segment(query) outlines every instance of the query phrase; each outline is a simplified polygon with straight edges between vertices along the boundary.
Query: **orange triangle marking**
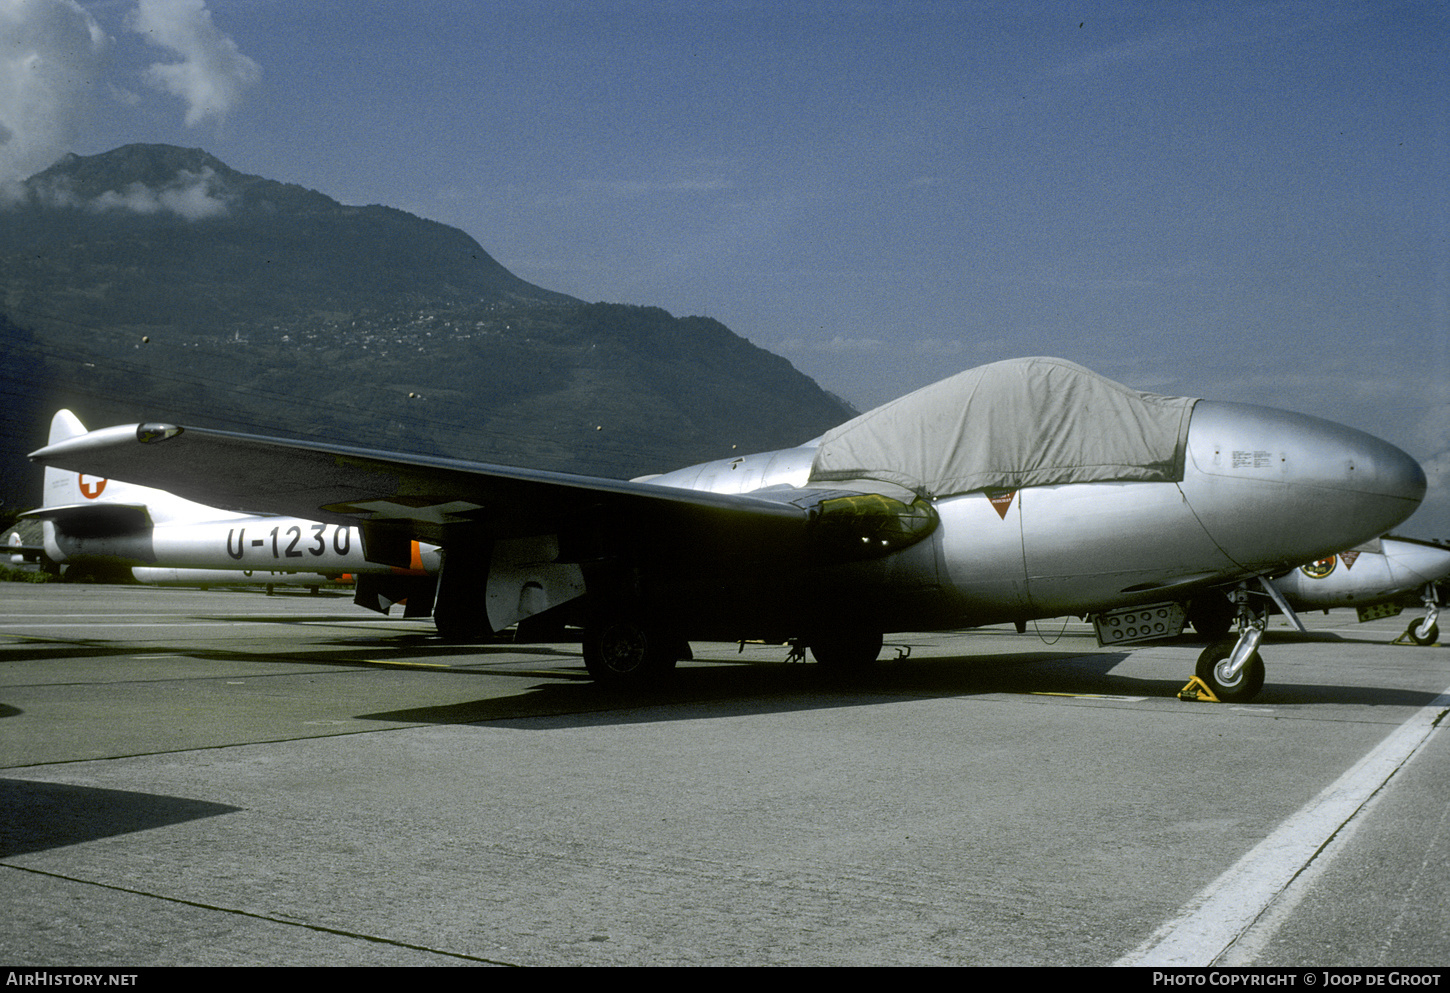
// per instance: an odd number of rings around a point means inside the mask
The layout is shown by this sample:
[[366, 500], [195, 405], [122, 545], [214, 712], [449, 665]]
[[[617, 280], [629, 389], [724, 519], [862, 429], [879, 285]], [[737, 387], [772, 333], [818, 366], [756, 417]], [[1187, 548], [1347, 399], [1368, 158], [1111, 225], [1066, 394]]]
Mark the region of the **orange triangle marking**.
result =
[[992, 505], [999, 515], [1004, 520], [1017, 491], [1012, 490], [994, 492], [988, 491], [987, 495]]

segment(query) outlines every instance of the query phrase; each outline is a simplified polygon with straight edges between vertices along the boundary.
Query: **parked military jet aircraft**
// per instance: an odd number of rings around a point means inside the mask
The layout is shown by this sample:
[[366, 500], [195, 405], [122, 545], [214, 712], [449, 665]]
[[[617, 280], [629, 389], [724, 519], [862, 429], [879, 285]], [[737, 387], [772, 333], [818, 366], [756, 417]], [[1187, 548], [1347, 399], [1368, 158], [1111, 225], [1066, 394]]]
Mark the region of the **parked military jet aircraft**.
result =
[[[132, 479], [235, 510], [258, 507], [358, 529], [368, 562], [405, 565], [410, 541], [435, 543], [444, 549], [434, 620], [445, 636], [464, 636], [560, 608], [583, 624], [585, 666], [601, 682], [646, 682], [687, 655], [689, 638], [791, 640], [828, 666], [860, 666], [876, 659], [885, 632], [947, 629], [1181, 601], [1196, 591], [1277, 573], [1383, 533], [1413, 513], [1425, 494], [1425, 473], [1405, 452], [1360, 431], [1302, 415], [1253, 406], [1140, 393], [1060, 359], [1031, 357], [971, 369], [855, 418], [798, 448], [716, 461], [645, 480], [623, 481], [283, 440], [157, 423], [112, 427], [50, 445], [30, 457], [47, 465]], [[1239, 641], [1200, 661], [1199, 672], [1221, 698], [1249, 698], [1263, 683], [1256, 624], [1246, 611]]]
[[[42, 519], [44, 556], [55, 565], [104, 577], [128, 573], [142, 583], [195, 585], [252, 584], [318, 586], [333, 584], [344, 576], [367, 576], [358, 583], [357, 602], [385, 611], [392, 603], [407, 599], [412, 612], [426, 616], [432, 600], [432, 579], [419, 579], [439, 571], [439, 549], [413, 544], [406, 569], [367, 562], [356, 528], [301, 519], [243, 513], [207, 506], [159, 489], [46, 466], [42, 507], [23, 516]], [[49, 441], [52, 445], [87, 434], [84, 425], [70, 410], [59, 410], [52, 419]]]
[[[1284, 612], [1301, 628], [1292, 612], [1339, 607], [1355, 607], [1361, 622], [1400, 613], [1404, 606], [1420, 603], [1427, 609], [1424, 617], [1412, 622], [1402, 637], [1421, 645], [1433, 644], [1438, 636], [1439, 583], [1450, 577], [1450, 547], [1430, 542], [1385, 536], [1303, 565], [1272, 578], [1272, 594], [1266, 586], [1264, 599], [1260, 601], [1261, 613]], [[1243, 598], [1243, 592], [1225, 588], [1198, 592], [1183, 606], [1197, 633], [1212, 640], [1223, 637], [1232, 627], [1236, 616], [1235, 597]]]
[[28, 565], [38, 563], [43, 555], [43, 547], [25, 544], [19, 532], [12, 531], [9, 535], [7, 541], [7, 549], [10, 555], [10, 562], [14, 565]]
[[1296, 610], [1354, 607], [1362, 620], [1392, 615], [1405, 605], [1423, 604], [1427, 613], [1410, 624], [1403, 636], [1420, 645], [1433, 644], [1437, 639], [1440, 596], [1436, 586], [1450, 578], [1450, 547], [1424, 541], [1386, 536], [1306, 564], [1275, 581], [1275, 585]]

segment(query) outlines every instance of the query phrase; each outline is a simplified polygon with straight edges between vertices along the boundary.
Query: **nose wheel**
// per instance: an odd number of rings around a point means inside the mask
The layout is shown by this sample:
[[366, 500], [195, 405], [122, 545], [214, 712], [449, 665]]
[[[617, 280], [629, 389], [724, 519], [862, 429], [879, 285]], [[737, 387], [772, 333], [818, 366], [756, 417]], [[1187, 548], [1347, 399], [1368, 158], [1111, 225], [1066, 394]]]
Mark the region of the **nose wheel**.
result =
[[1437, 623], [1431, 619], [1425, 618], [1411, 622], [1402, 637], [1416, 645], [1424, 646], [1435, 644], [1438, 639], [1439, 631]]
[[[1178, 694], [1183, 699], [1205, 699], [1205, 694], [1199, 690], [1207, 690], [1207, 698], [1223, 702], [1245, 702], [1257, 696], [1265, 683], [1265, 667], [1258, 650], [1267, 624], [1268, 604], [1253, 602], [1254, 592], [1247, 583], [1240, 583], [1230, 596], [1240, 634], [1213, 642], [1199, 655], [1195, 670], [1195, 679]], [[1266, 576], [1256, 580], [1298, 629], [1304, 631], [1303, 625]]]
[[1242, 664], [1235, 664], [1235, 653], [1242, 640], [1242, 636], [1223, 639], [1211, 645], [1200, 654], [1195, 671], [1196, 679], [1206, 686], [1215, 698], [1223, 702], [1241, 702], [1253, 699], [1261, 690], [1265, 680], [1265, 666], [1256, 648], [1250, 648]]
[[1423, 592], [1422, 596], [1426, 612], [1423, 618], [1412, 621], [1397, 643], [1408, 641], [1413, 644], [1423, 646], [1436, 644], [1439, 636], [1438, 622], [1439, 604], [1435, 583], [1430, 583]]

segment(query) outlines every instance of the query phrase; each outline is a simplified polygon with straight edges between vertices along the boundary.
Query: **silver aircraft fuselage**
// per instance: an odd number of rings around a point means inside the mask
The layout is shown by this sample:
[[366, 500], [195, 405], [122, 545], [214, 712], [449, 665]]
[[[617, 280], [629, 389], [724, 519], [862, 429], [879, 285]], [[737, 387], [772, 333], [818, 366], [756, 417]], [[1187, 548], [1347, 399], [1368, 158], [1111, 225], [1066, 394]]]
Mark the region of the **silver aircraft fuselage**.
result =
[[1426, 588], [1450, 579], [1450, 547], [1388, 536], [1362, 547], [1319, 558], [1291, 571], [1274, 583], [1292, 607], [1299, 609], [1328, 609], [1338, 607], [1357, 607], [1388, 602], [1419, 603], [1426, 597]]
[[[1235, 403], [1198, 401], [1191, 415], [1184, 478], [1179, 482], [1095, 482], [969, 493], [932, 502], [940, 524], [926, 540], [883, 557], [812, 572], [808, 595], [824, 607], [840, 596], [839, 612], [892, 631], [973, 625], [1099, 611], [1119, 606], [1178, 599], [1194, 589], [1240, 578], [1279, 572], [1380, 535], [1408, 517], [1422, 500], [1427, 481], [1418, 463], [1393, 445], [1355, 429], [1295, 413]], [[650, 479], [653, 484], [724, 493], [750, 493], [774, 487], [803, 487], [810, 475], [814, 445], [697, 465]]]

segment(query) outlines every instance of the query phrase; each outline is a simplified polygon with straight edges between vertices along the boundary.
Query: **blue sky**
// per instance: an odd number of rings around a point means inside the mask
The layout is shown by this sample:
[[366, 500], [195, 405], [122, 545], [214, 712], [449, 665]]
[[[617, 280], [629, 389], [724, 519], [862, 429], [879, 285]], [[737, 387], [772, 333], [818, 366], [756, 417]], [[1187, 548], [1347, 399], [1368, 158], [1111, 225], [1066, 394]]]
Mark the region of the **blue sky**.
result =
[[518, 276], [576, 296], [713, 316], [863, 409], [972, 365], [1017, 355], [1058, 354], [1143, 390], [1269, 404], [1332, 418], [1392, 439], [1427, 465], [1433, 496], [1402, 533], [1450, 538], [1450, 119], [1450, 7], [1440, 2], [821, 2], [701, 2], [178, 0], [0, 0], [0, 167], [0, 180], [28, 175], [68, 150], [88, 155], [138, 140], [203, 147], [237, 169], [314, 188], [347, 203], [383, 203], [462, 228]]

